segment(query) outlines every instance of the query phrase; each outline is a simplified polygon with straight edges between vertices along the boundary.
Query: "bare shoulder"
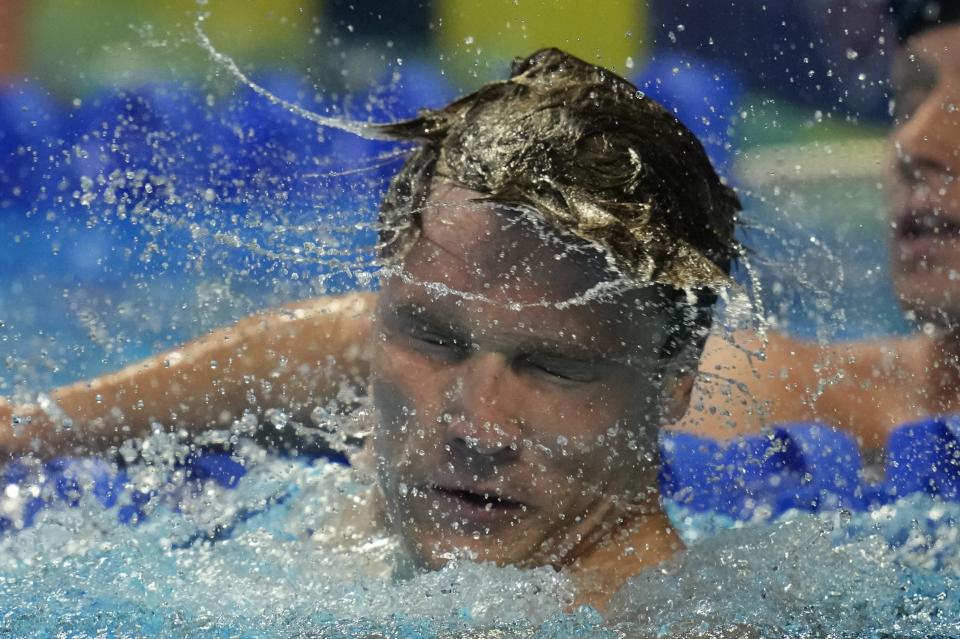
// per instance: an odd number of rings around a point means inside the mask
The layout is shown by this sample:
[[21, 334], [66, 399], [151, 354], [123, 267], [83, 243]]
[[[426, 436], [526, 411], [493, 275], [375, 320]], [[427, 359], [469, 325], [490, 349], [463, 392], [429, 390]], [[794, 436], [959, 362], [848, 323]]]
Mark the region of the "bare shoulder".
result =
[[775, 330], [762, 334], [752, 331], [735, 331], [711, 336], [707, 342], [688, 414], [678, 428], [720, 439], [756, 432], [771, 424], [804, 421], [824, 421], [843, 427], [851, 421], [849, 405], [866, 407], [870, 396], [877, 392], [876, 384], [901, 383], [922, 357], [922, 344], [916, 338], [900, 338], [862, 342], [822, 343], [799, 339]]
[[822, 348], [815, 344], [793, 338], [783, 333], [772, 331], [763, 334], [753, 331], [734, 331], [712, 334], [707, 342], [701, 362], [701, 373], [705, 376], [725, 376], [731, 381], [747, 383], [752, 385], [772, 383], [794, 377], [804, 364], [811, 364], [822, 357]]
[[368, 316], [376, 304], [376, 293], [368, 291], [363, 291], [331, 296], [324, 296], [296, 302], [281, 308], [280, 312], [298, 318], [334, 313], [346, 316]]
[[851, 372], [859, 378], [876, 377], [884, 377], [888, 379], [903, 379], [913, 376], [925, 361], [928, 345], [927, 339], [919, 335], [901, 337], [886, 337], [868, 340], [839, 343], [833, 348], [843, 355]]
[[355, 292], [343, 295], [320, 297], [295, 303], [281, 308], [269, 315], [273, 326], [264, 331], [269, 335], [279, 336], [288, 335], [287, 342], [295, 354], [309, 355], [313, 350], [320, 349], [321, 354], [338, 359], [343, 363], [350, 364], [369, 361], [371, 355], [370, 350], [373, 327], [373, 313], [376, 303], [376, 294], [371, 292]]
[[809, 411], [802, 398], [811, 383], [812, 372], [822, 355], [818, 346], [775, 332], [762, 335], [748, 330], [713, 334], [707, 341], [688, 412], [676, 429], [720, 439], [761, 431], [769, 423], [807, 419]]
[[343, 338], [348, 338], [354, 333], [359, 341], [369, 336], [373, 312], [376, 302], [376, 294], [371, 292], [353, 292], [346, 294], [313, 298], [292, 303], [255, 314], [240, 321], [231, 329], [241, 337], [257, 334], [273, 339], [280, 339], [287, 335], [309, 335], [315, 333], [317, 337], [329, 338], [335, 334]]
[[319, 297], [292, 303], [270, 312], [263, 317], [275, 323], [293, 323], [308, 324], [318, 322], [329, 324], [333, 320], [339, 323], [360, 326], [369, 326], [376, 303], [376, 293], [366, 291], [362, 292], [353, 292], [341, 295]]
[[888, 423], [908, 418], [900, 414], [905, 397], [917, 390], [927, 351], [927, 344], [922, 336], [896, 337], [861, 341], [821, 343], [797, 339], [772, 330], [766, 337], [745, 331], [713, 336], [708, 341], [688, 414], [678, 427], [683, 430], [721, 439], [761, 431], [765, 426], [780, 423], [817, 421], [844, 428], [871, 446], [883, 441]]

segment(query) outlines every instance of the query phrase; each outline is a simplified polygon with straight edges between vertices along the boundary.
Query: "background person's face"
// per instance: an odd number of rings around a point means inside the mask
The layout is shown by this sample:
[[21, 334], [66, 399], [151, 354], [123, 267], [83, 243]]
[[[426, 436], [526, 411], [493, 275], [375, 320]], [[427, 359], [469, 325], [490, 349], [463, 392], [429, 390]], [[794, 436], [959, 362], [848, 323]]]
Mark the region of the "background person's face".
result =
[[[618, 524], [627, 502], [654, 490], [655, 426], [664, 413], [656, 375], [665, 319], [651, 311], [635, 310], [652, 292], [633, 291], [606, 303], [595, 302], [561, 309], [551, 305], [584, 292], [600, 280], [602, 260], [559, 245], [545, 246], [542, 231], [516, 217], [470, 201], [478, 194], [464, 189], [438, 186], [424, 214], [422, 235], [402, 264], [407, 276], [385, 280], [378, 305], [379, 329], [374, 366], [374, 396], [379, 415], [374, 438], [379, 477], [391, 520], [420, 564], [434, 569], [453, 556], [524, 565], [559, 564], [571, 560]], [[665, 410], [671, 417], [685, 409], [686, 394], [680, 392]]]
[[957, 179], [960, 168], [960, 24], [925, 31], [898, 50], [894, 61], [893, 86], [896, 98], [896, 121], [891, 134], [891, 159], [887, 173], [887, 188], [891, 227], [891, 271], [896, 290], [905, 308], [915, 311], [919, 320], [954, 323], [960, 319], [960, 183]]

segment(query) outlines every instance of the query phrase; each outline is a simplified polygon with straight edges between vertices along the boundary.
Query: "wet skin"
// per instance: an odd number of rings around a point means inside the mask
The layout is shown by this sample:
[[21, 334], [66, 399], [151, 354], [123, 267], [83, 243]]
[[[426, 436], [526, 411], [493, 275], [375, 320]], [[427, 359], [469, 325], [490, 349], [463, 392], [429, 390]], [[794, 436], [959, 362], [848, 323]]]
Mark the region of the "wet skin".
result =
[[896, 96], [895, 125], [891, 132], [891, 155], [886, 176], [891, 235], [891, 261], [893, 282], [905, 308], [915, 311], [919, 319], [937, 324], [954, 323], [960, 318], [960, 184], [957, 180], [960, 163], [960, 25], [955, 24], [927, 31], [911, 39], [894, 57], [892, 81]]
[[573, 250], [551, 230], [552, 243], [519, 214], [472, 202], [480, 194], [443, 184], [436, 187], [424, 214], [422, 235], [401, 264], [402, 275], [385, 278], [378, 302], [372, 374], [374, 401], [379, 414], [372, 444], [388, 517], [421, 567], [438, 568], [454, 556], [524, 566], [571, 564], [595, 553], [613, 539], [625, 538], [644, 528], [649, 548], [679, 545], [661, 512], [656, 491], [656, 429], [662, 422], [678, 418], [686, 408], [693, 375], [664, 366], [657, 353], [664, 340], [665, 313], [649, 309], [656, 291], [635, 289], [609, 300], [559, 309], [550, 304], [582, 294], [607, 276], [598, 253]]

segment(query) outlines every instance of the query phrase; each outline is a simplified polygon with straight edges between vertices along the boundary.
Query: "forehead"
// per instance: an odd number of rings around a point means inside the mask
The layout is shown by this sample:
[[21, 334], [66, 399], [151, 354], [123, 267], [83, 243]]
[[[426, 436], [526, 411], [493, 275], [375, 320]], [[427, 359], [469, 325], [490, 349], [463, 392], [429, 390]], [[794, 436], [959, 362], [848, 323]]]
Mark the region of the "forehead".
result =
[[528, 213], [482, 201], [481, 193], [446, 184], [435, 187], [423, 212], [421, 236], [403, 259], [399, 276], [385, 278], [381, 296], [388, 305], [412, 303], [478, 331], [533, 333], [552, 340], [562, 339], [612, 350], [634, 345], [644, 348], [661, 341], [667, 316], [662, 303], [662, 289], [651, 287], [632, 287], [611, 294], [618, 282], [602, 251], [547, 225]]
[[442, 183], [433, 190], [423, 213], [421, 238], [406, 257], [404, 264], [410, 273], [429, 273], [458, 281], [461, 285], [484, 288], [488, 297], [499, 298], [503, 303], [537, 304], [562, 301], [584, 293], [599, 283], [615, 279], [604, 253], [586, 242], [553, 227], [532, 212], [487, 201], [481, 193]]

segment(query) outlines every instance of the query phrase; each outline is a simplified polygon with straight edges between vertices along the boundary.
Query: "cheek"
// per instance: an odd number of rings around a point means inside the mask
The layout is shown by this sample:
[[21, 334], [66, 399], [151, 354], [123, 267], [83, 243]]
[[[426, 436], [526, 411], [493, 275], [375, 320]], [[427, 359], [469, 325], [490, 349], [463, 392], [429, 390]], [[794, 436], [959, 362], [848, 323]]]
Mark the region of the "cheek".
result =
[[376, 377], [372, 383], [372, 394], [374, 406], [376, 410], [376, 422], [374, 426], [375, 448], [379, 454], [391, 452], [380, 448], [395, 448], [402, 439], [403, 434], [410, 430], [410, 419], [415, 413], [412, 400], [401, 387], [382, 377]]
[[638, 428], [647, 422], [656, 423], [656, 409], [659, 397], [652, 385], [644, 380], [621, 378], [606, 384], [601, 385], [589, 392], [578, 396], [569, 393], [561, 400], [568, 404], [571, 414], [579, 414], [587, 425], [586, 429], [597, 435], [603, 434], [614, 424], [629, 424]]
[[[385, 416], [396, 417], [399, 410], [406, 413], [418, 409], [428, 395], [426, 376], [419, 358], [412, 355], [405, 349], [400, 348], [387, 341], [380, 341], [374, 355], [371, 370], [371, 377], [374, 390], [374, 400], [381, 408]], [[382, 392], [376, 391], [382, 387]]]
[[379, 459], [390, 459], [394, 464], [410, 458], [414, 449], [425, 449], [436, 430], [429, 425], [436, 423], [438, 414], [438, 398], [442, 394], [439, 379], [425, 370], [419, 358], [411, 356], [406, 350], [381, 344], [375, 356], [371, 373], [371, 381], [373, 401], [376, 411], [374, 430], [374, 450]]
[[[597, 472], [602, 473], [627, 463], [634, 464], [640, 455], [648, 457], [651, 446], [655, 446], [658, 403], [651, 390], [644, 386], [632, 385], [628, 388], [615, 384], [600, 387], [589, 392], [569, 392], [551, 397], [549, 401], [529, 401], [528, 406], [537, 413], [526, 420], [528, 424], [536, 425], [536, 437], [548, 448], [560, 452], [554, 458], [556, 467], [562, 467], [567, 471], [582, 472], [586, 475]], [[640, 397], [649, 397], [648, 401], [641, 401]]]
[[372, 382], [372, 396], [375, 409], [372, 445], [380, 488], [387, 501], [387, 509], [392, 518], [402, 516], [404, 499], [397, 499], [403, 484], [414, 484], [413, 480], [426, 460], [422, 452], [428, 449], [427, 441], [431, 436], [419, 424], [416, 403], [402, 385], [395, 384], [378, 377]]
[[607, 402], [601, 410], [607, 427], [599, 436], [600, 443], [608, 450], [608, 456], [612, 456], [622, 463], [638, 464], [655, 459], [658, 430], [664, 411], [664, 398], [649, 380], [634, 380], [630, 382], [621, 383], [609, 390], [611, 401]]

